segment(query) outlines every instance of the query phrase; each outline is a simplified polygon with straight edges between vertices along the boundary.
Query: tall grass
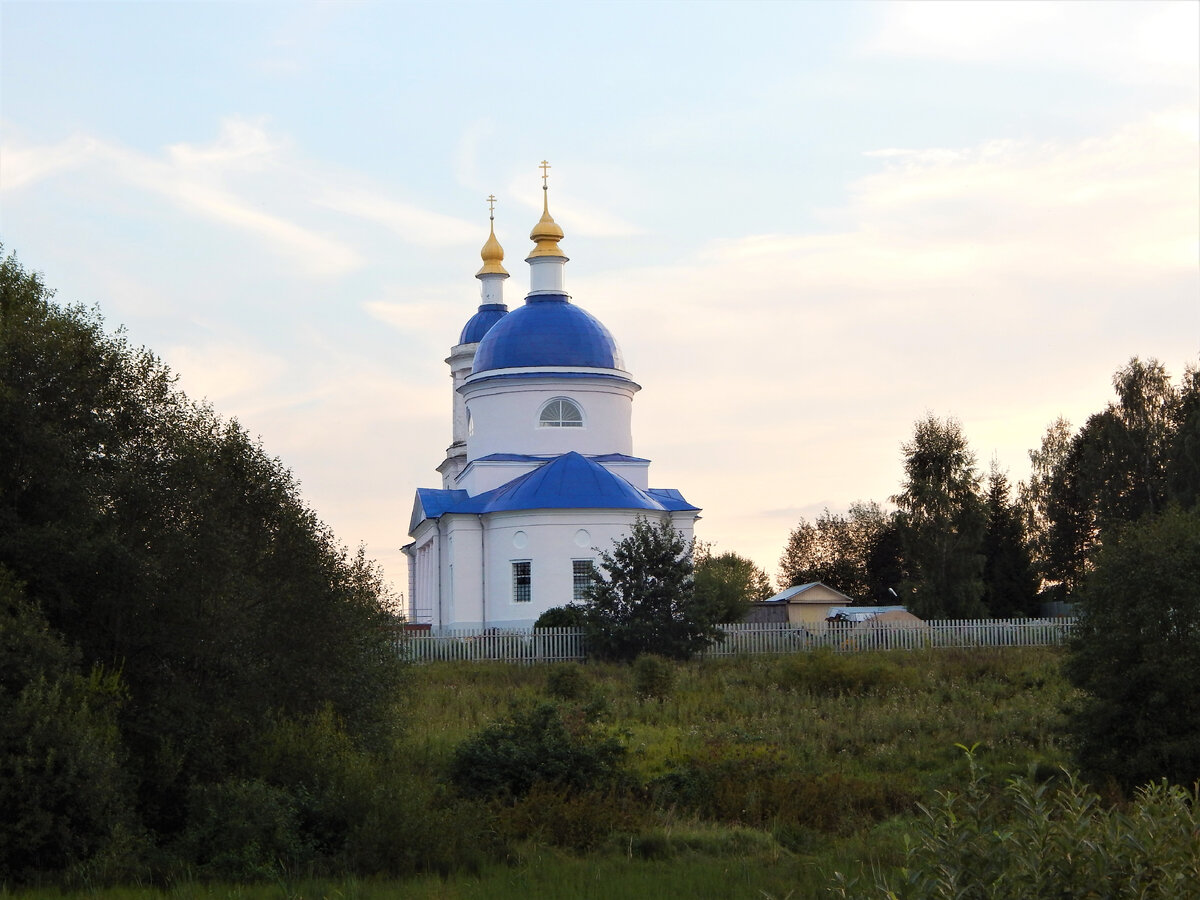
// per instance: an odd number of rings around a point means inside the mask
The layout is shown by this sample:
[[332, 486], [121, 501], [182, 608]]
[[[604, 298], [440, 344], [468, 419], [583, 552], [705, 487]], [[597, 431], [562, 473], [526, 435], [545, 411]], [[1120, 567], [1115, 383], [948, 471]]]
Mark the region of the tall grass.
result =
[[[888, 870], [904, 862], [905, 837], [919, 819], [918, 804], [970, 777], [958, 744], [978, 744], [977, 758], [998, 775], [1045, 777], [1067, 761], [1064, 715], [1073, 693], [1059, 673], [1062, 651], [1045, 648], [840, 654], [820, 653], [709, 659], [671, 665], [669, 688], [651, 691], [631, 666], [589, 663], [570, 670], [483, 662], [432, 663], [417, 668], [405, 705], [413, 727], [394, 755], [384, 793], [374, 792], [375, 815], [386, 817], [388, 792], [409, 797], [397, 822], [381, 821], [380, 835], [412, 834], [404, 845], [368, 847], [384, 871], [437, 873], [384, 882], [276, 880], [257, 885], [182, 884], [168, 892], [129, 888], [92, 890], [88, 895], [125, 900], [225, 897], [248, 900], [271, 898], [752, 897], [821, 897], [833, 870], [849, 871], [861, 862]], [[525, 795], [466, 802], [448, 787], [456, 749], [491, 726], [539, 704], [556, 703], [569, 724], [584, 716], [606, 740], [615, 736], [627, 747], [622, 780], [588, 789], [540, 783]], [[458, 865], [453, 857], [460, 842], [434, 841], [427, 848], [440, 856], [420, 861], [431, 829], [454, 828], [456, 822], [488, 841], [468, 840], [471, 858]], [[388, 853], [414, 858], [412, 864], [388, 864]]]

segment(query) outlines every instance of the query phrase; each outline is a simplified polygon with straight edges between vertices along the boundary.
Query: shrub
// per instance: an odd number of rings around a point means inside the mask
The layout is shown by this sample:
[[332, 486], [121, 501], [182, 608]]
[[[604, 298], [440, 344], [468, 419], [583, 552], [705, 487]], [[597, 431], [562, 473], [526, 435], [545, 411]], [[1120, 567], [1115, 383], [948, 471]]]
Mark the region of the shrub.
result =
[[579, 700], [586, 694], [588, 686], [588, 682], [581, 666], [576, 663], [566, 663], [552, 667], [548, 673], [547, 682], [547, 691], [551, 696], [560, 700]]
[[509, 798], [524, 797], [535, 785], [546, 784], [573, 790], [596, 789], [615, 782], [621, 774], [625, 748], [615, 738], [600, 733], [581, 716], [568, 723], [554, 704], [541, 702], [528, 707], [515, 709], [508, 719], [490, 725], [458, 746], [454, 752], [450, 770], [450, 780], [465, 796]]
[[968, 750], [970, 777], [962, 792], [940, 791], [917, 824], [903, 866], [894, 877], [878, 871], [871, 877], [834, 872], [832, 894], [845, 898], [877, 897], [898, 900], [941, 900], [945, 898], [990, 898], [994, 900], [1064, 900], [1102, 896], [1170, 900], [1200, 897], [1200, 797], [1164, 782], [1140, 788], [1126, 810], [1107, 807], [1073, 776], [1040, 786], [1024, 778], [1012, 779], [1004, 792], [994, 792]]
[[551, 608], [542, 613], [534, 623], [534, 628], [560, 628], [583, 627], [585, 623], [585, 612], [582, 606], [570, 604], [564, 606]]
[[669, 661], [659, 656], [644, 654], [635, 659], [632, 669], [635, 694], [642, 699], [656, 699], [661, 701], [667, 698], [673, 689], [676, 675], [674, 665]]
[[309, 848], [300, 833], [299, 815], [292, 797], [288, 792], [259, 780], [231, 779], [212, 784], [193, 786], [188, 800], [188, 827], [175, 846], [179, 858], [201, 877], [225, 880], [255, 880], [294, 871], [298, 864], [309, 857]]
[[118, 676], [96, 670], [87, 678], [77, 672], [78, 654], [49, 628], [39, 609], [27, 599], [22, 586], [0, 565], [0, 812], [0, 876], [22, 881], [40, 874], [91, 866], [118, 843], [127, 848], [136, 842], [137, 829], [132, 810], [132, 791], [122, 768], [125, 753], [117, 729], [118, 714], [124, 701], [124, 688]]
[[1186, 786], [1200, 779], [1200, 694], [1196, 675], [1200, 665], [1200, 508], [1189, 513], [1176, 509], [1127, 527], [1102, 548], [1080, 599], [1081, 616], [1074, 635], [1066, 670], [1073, 683], [1087, 694], [1073, 718], [1072, 729], [1078, 737], [1078, 759], [1086, 773], [1115, 781], [1126, 789], [1162, 777]]

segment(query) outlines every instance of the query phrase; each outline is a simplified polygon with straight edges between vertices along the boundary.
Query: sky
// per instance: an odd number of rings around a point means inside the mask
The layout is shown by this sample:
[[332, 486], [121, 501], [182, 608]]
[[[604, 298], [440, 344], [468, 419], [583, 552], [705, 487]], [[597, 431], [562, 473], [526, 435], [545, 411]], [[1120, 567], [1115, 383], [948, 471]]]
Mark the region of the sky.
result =
[[1133, 356], [1158, 358], [1177, 379], [1200, 355], [1200, 3], [467, 2], [0, 2], [0, 7], [0, 240], [67, 302], [92, 306], [176, 371], [181, 389], [239, 422], [294, 473], [306, 501], [350, 549], [363, 545], [399, 592], [407, 588], [403, 546], [415, 487], [441, 487], [436, 468], [450, 441], [449, 349], [479, 302], [479, 251], [487, 235], [487, 195], [496, 195], [496, 234], [505, 249], [510, 309], [528, 291], [528, 233], [541, 214], [540, 161], [550, 160], [550, 209], [565, 233], [567, 291], [614, 333], [635, 381], [634, 453], [652, 459], [651, 486], [677, 488], [704, 510], [697, 537], [750, 557], [771, 574], [797, 521], [898, 493], [913, 423], [929, 415], [958, 419], [984, 473], [994, 460], [1014, 483], [1029, 476], [1028, 452], [1060, 415], [1077, 427], [1112, 399], [1111, 375]]

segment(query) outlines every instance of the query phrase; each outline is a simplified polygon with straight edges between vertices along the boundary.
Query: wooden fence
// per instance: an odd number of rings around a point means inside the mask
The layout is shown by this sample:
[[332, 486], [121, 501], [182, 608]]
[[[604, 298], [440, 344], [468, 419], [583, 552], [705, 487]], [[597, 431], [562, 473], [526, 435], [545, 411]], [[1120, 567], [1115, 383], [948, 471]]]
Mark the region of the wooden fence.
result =
[[[1056, 618], [1051, 619], [959, 620], [933, 620], [919, 623], [855, 624], [823, 623], [819, 626], [743, 623], [720, 626], [726, 636], [700, 655], [706, 657], [806, 651], [826, 648], [835, 652], [953, 648], [1050, 646], [1062, 644], [1069, 636], [1074, 619]], [[444, 660], [493, 660], [524, 663], [547, 663], [585, 659], [584, 633], [580, 628], [466, 629], [443, 629], [407, 633], [397, 639], [397, 650], [417, 662]]]

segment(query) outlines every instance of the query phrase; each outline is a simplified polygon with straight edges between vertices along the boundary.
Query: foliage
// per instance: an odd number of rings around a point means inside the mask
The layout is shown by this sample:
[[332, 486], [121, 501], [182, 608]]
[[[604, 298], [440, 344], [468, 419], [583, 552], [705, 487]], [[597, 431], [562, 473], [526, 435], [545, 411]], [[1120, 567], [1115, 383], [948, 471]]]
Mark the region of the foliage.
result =
[[567, 719], [555, 704], [540, 702], [527, 707], [514, 709], [507, 719], [492, 724], [456, 747], [449, 771], [451, 782], [467, 797], [522, 798], [538, 784], [576, 791], [601, 788], [616, 781], [620, 775], [625, 749], [615, 738], [601, 733], [581, 716]]
[[1074, 777], [1039, 784], [1027, 778], [1013, 778], [1001, 795], [991, 789], [972, 755], [970, 777], [962, 790], [938, 790], [935, 803], [923, 808], [903, 865], [895, 875], [879, 871], [873, 879], [835, 873], [832, 895], [847, 898], [873, 897], [911, 900], [1064, 900], [1102, 896], [1174, 900], [1200, 897], [1200, 797], [1159, 782], [1139, 789], [1127, 810], [1107, 808]]
[[581, 665], [572, 662], [559, 664], [551, 667], [547, 675], [547, 692], [551, 697], [561, 700], [579, 700], [587, 693], [588, 682]]
[[900, 594], [909, 610], [921, 618], [970, 618], [984, 615], [982, 545], [985, 527], [985, 509], [979, 494], [979, 477], [975, 468], [975, 458], [956, 419], [943, 420], [930, 416], [915, 423], [913, 439], [902, 447], [905, 457], [905, 480], [900, 493], [891, 499], [898, 505], [897, 523], [909, 576]]
[[1035, 551], [1041, 565], [1043, 579], [1065, 597], [1080, 589], [1107, 535], [1147, 514], [1157, 514], [1173, 503], [1191, 507], [1200, 495], [1200, 376], [1195, 368], [1187, 367], [1179, 387], [1173, 385], [1163, 365], [1156, 360], [1143, 361], [1135, 357], [1114, 375], [1113, 386], [1118, 399], [1087, 419], [1083, 427], [1064, 445], [1062, 423], [1052, 427], [1040, 455], [1031, 454], [1036, 470], [1024, 495], [1027, 520], [1037, 524], [1032, 530]]
[[627, 537], [614, 543], [612, 551], [601, 551], [597, 574], [584, 596], [586, 640], [589, 655], [602, 659], [631, 661], [644, 652], [684, 660], [719, 638], [711, 610], [697, 601], [694, 586], [691, 547], [666, 519], [655, 526], [639, 516]]
[[1071, 424], [1060, 416], [1047, 429], [1038, 449], [1028, 451], [1031, 467], [1030, 479], [1018, 485], [1018, 501], [1027, 538], [1027, 544], [1035, 570], [1042, 581], [1049, 581], [1056, 570], [1050, 560], [1052, 550], [1050, 534], [1051, 527], [1050, 508], [1052, 493], [1057, 490], [1060, 470], [1070, 451], [1072, 435]]
[[667, 660], [661, 657], [649, 654], [644, 654], [637, 657], [632, 666], [635, 694], [642, 699], [653, 699], [661, 701], [669, 697], [675, 683], [675, 671], [673, 665]]
[[985, 501], [987, 521], [982, 548], [984, 557], [983, 576], [984, 585], [983, 602], [992, 618], [1007, 618], [1036, 615], [1038, 611], [1038, 584], [1027, 542], [1022, 514], [1018, 506], [1010, 503], [1007, 477], [993, 464], [988, 481], [988, 491]]
[[534, 623], [534, 628], [560, 628], [583, 627], [586, 619], [584, 607], [574, 604], [568, 604], [563, 606], [550, 608], [542, 613]]
[[194, 785], [189, 793], [187, 828], [176, 843], [175, 852], [199, 877], [235, 880], [258, 880], [296, 869], [301, 860], [309, 858], [310, 852], [300, 833], [299, 813], [289, 792], [258, 780], [232, 778], [223, 781]]
[[53, 631], [81, 652], [82, 667], [118, 671], [129, 696], [119, 720], [144, 823], [162, 836], [183, 831], [192, 784], [221, 783], [244, 768], [247, 738], [275, 712], [303, 716], [329, 702], [362, 740], [385, 741], [402, 670], [389, 648], [387, 594], [376, 569], [360, 554], [350, 558], [302, 501], [294, 477], [234, 423], [178, 392], [173, 374], [148, 351], [131, 347], [122, 334], [106, 335], [98, 313], [53, 304], [51, 291], [9, 256], [0, 263], [0, 561], [21, 579]]
[[752, 560], [732, 552], [713, 555], [710, 545], [696, 541], [694, 557], [695, 570], [694, 577], [696, 604], [707, 610], [706, 617], [711, 621], [723, 624], [742, 621], [753, 602], [767, 599], [772, 593], [769, 578]]
[[117, 715], [125, 695], [119, 677], [96, 669], [89, 678], [78, 673], [78, 656], [50, 628], [10, 573], [0, 565], [0, 761], [0, 872], [17, 880], [86, 866], [105, 854], [125, 834], [131, 834], [133, 818], [127, 781], [122, 771], [123, 754], [117, 728]]
[[852, 504], [847, 515], [834, 515], [827, 509], [812, 524], [802, 518], [791, 533], [780, 561], [780, 588], [820, 581], [858, 601], [883, 602], [890, 596], [886, 589], [900, 584], [899, 560], [894, 538], [892, 517], [873, 502]]
[[1085, 771], [1128, 788], [1161, 777], [1188, 786], [1200, 777], [1200, 591], [1200, 508], [1185, 512], [1177, 508], [1122, 529], [1102, 548], [1080, 599], [1079, 614], [1067, 671], [1072, 681], [1087, 694], [1072, 723], [1079, 742], [1079, 760]]

